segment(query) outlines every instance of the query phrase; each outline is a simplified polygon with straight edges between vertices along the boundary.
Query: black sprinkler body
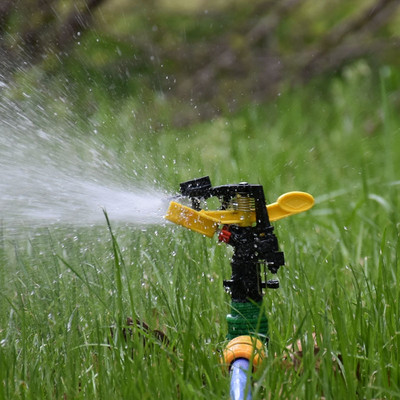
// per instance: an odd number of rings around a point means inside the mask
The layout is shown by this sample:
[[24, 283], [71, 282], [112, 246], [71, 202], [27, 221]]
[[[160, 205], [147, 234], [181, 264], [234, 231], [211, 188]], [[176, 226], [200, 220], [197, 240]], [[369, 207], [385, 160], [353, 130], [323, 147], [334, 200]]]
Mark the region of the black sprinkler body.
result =
[[284, 253], [279, 251], [278, 240], [274, 233], [274, 228], [270, 223], [263, 189], [262, 185], [251, 185], [247, 183], [241, 183], [212, 187], [209, 176], [180, 183], [182, 196], [190, 198], [194, 206], [199, 210], [201, 202], [210, 197], [219, 197], [221, 204], [221, 209], [226, 210], [235, 206], [245, 212], [255, 211], [256, 222], [250, 226], [224, 225], [218, 238], [233, 247], [234, 253], [231, 261], [232, 271], [231, 280], [224, 280], [224, 285], [231, 293], [232, 301], [239, 302], [245, 302], [252, 301], [257, 303], [261, 301], [263, 296], [263, 288], [278, 288], [279, 284], [277, 280], [268, 283], [262, 281], [261, 272], [262, 266], [266, 265], [271, 273], [276, 274], [280, 266], [284, 265]]

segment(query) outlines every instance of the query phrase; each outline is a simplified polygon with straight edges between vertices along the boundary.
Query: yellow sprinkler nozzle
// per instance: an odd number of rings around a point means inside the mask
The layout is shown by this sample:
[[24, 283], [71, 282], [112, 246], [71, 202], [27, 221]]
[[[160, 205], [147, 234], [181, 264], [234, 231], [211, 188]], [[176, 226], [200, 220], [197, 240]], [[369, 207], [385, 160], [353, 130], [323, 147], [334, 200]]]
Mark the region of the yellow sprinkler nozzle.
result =
[[171, 222], [180, 225], [197, 232], [209, 237], [213, 236], [217, 230], [219, 221], [213, 218], [206, 215], [202, 212], [197, 211], [189, 207], [184, 206], [176, 202], [172, 201], [169, 206], [165, 218]]

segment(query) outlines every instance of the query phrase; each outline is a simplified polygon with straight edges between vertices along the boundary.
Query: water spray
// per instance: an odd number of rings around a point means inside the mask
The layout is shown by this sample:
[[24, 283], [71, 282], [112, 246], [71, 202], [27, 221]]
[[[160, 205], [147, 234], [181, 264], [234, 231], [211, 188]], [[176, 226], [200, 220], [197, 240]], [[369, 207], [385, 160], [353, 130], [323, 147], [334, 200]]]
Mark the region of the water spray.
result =
[[[21, 104], [8, 101], [6, 96], [0, 97], [0, 224], [5, 230], [4, 235], [15, 235], [20, 232], [26, 233], [26, 228], [33, 230], [45, 227], [64, 226], [73, 227], [102, 226], [104, 222], [103, 208], [113, 221], [119, 225], [142, 226], [162, 224], [168, 196], [146, 173], [141, 161], [141, 154], [135, 154], [124, 159], [108, 137], [95, 134], [90, 135], [79, 128], [79, 124], [72, 123], [67, 116], [59, 118], [30, 102]], [[132, 164], [137, 170], [132, 171]], [[132, 179], [133, 174], [138, 177]]]
[[[223, 358], [224, 363], [231, 371], [231, 399], [243, 399], [246, 391], [250, 394], [250, 389], [246, 387], [246, 378], [249, 365], [254, 369], [263, 359], [265, 345], [268, 339], [268, 320], [262, 303], [265, 289], [279, 289], [279, 280], [275, 277], [280, 267], [284, 265], [284, 254], [279, 250], [278, 241], [271, 222], [309, 210], [314, 204], [313, 196], [304, 192], [289, 192], [279, 197], [275, 203], [267, 205], [262, 185], [249, 184], [245, 182], [213, 187], [208, 176], [180, 183], [181, 200], [188, 199], [192, 204], [188, 206], [172, 201], [164, 218], [175, 223], [211, 238], [218, 232], [218, 240], [232, 246], [234, 251], [231, 261], [232, 273], [231, 278], [223, 282], [225, 289], [231, 294], [231, 303], [230, 312], [227, 316], [228, 330], [227, 338], [229, 342], [224, 351]], [[221, 205], [218, 210], [201, 209], [211, 197], [217, 197]]]

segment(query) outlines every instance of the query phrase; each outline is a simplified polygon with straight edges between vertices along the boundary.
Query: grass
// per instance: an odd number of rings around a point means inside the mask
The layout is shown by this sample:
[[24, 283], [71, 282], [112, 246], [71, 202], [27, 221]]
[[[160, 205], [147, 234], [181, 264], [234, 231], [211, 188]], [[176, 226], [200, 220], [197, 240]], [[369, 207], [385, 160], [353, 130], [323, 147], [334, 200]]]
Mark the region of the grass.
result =
[[[383, 71], [376, 86], [373, 82], [374, 74], [359, 63], [347, 70], [344, 77], [333, 79], [321, 89], [311, 88], [284, 93], [271, 104], [250, 107], [235, 116], [197, 125], [184, 132], [171, 129], [146, 134], [121, 114], [97, 124], [100, 136], [115, 150], [122, 170], [129, 171], [133, 158], [138, 179], [154, 182], [172, 193], [181, 181], [208, 174], [215, 185], [243, 181], [263, 184], [270, 203], [283, 192], [299, 189], [312, 193], [317, 201], [312, 211], [276, 223], [276, 232], [286, 257], [286, 266], [279, 271], [281, 289], [267, 292], [265, 299], [270, 325], [270, 343], [267, 357], [257, 374], [254, 398], [399, 398], [400, 324], [399, 319], [400, 293], [398, 204], [399, 200], [398, 115], [391, 95], [397, 79], [395, 71]], [[105, 219], [104, 226], [71, 231], [50, 229], [10, 239], [4, 225], [0, 251], [0, 399], [161, 398], [217, 399], [228, 398], [229, 379], [220, 368], [218, 351], [223, 347], [226, 331], [225, 316], [229, 308], [229, 296], [223, 292], [222, 280], [230, 276], [229, 250], [209, 239], [170, 225], [140, 229], [115, 226]], [[139, 332], [135, 326], [129, 341], [123, 339], [123, 326], [127, 315], [146, 321], [150, 328], [164, 330], [171, 342], [170, 346], [162, 345], [149, 333]], [[281, 360], [287, 353], [286, 347], [299, 341], [303, 344], [302, 374], [283, 368]], [[317, 356], [313, 350], [313, 332], [321, 350]]]

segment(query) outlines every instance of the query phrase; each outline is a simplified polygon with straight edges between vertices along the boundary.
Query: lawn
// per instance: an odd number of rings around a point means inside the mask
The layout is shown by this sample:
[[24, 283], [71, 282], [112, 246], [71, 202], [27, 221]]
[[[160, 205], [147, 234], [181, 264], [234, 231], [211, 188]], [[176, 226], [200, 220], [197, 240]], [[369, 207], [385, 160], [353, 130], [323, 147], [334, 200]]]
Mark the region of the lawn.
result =
[[[86, 121], [82, 126], [66, 123], [72, 141], [77, 137], [100, 149], [105, 160], [115, 165], [113, 172], [120, 186], [131, 179], [134, 185], [150, 186], [171, 195], [177, 192], [180, 182], [209, 174], [214, 185], [246, 181], [263, 185], [268, 202], [273, 202], [281, 194], [295, 189], [312, 193], [317, 203], [311, 211], [274, 223], [281, 249], [285, 252], [286, 265], [279, 270], [280, 289], [267, 291], [264, 299], [270, 326], [268, 356], [257, 373], [253, 389], [255, 399], [284, 398], [399, 398], [400, 324], [399, 320], [400, 272], [398, 264], [399, 237], [399, 197], [400, 139], [395, 87], [399, 78], [395, 71], [384, 67], [377, 76], [362, 62], [348, 68], [342, 76], [301, 89], [289, 89], [268, 104], [251, 105], [236, 114], [201, 123], [184, 130], [169, 127], [159, 130], [146, 129], [144, 122], [136, 124], [128, 109], [122, 109], [117, 116], [102, 112], [95, 121]], [[27, 225], [16, 235], [8, 235], [11, 228], [3, 221], [0, 252], [0, 398], [9, 399], [155, 399], [206, 399], [229, 398], [229, 377], [219, 366], [219, 353], [225, 344], [226, 322], [230, 299], [221, 282], [230, 276], [230, 250], [224, 244], [168, 223], [143, 226], [104, 220], [103, 225], [79, 227], [58, 225], [31, 228]], [[300, 370], [287, 369], [281, 364], [288, 347], [298, 341], [302, 343], [304, 353]], [[123, 330], [128, 316], [148, 323], [149, 331]], [[152, 330], [162, 330], [169, 338], [169, 345], [160, 343]], [[66, 122], [61, 118], [47, 115], [48, 127]], [[313, 332], [321, 350], [314, 355]]]

